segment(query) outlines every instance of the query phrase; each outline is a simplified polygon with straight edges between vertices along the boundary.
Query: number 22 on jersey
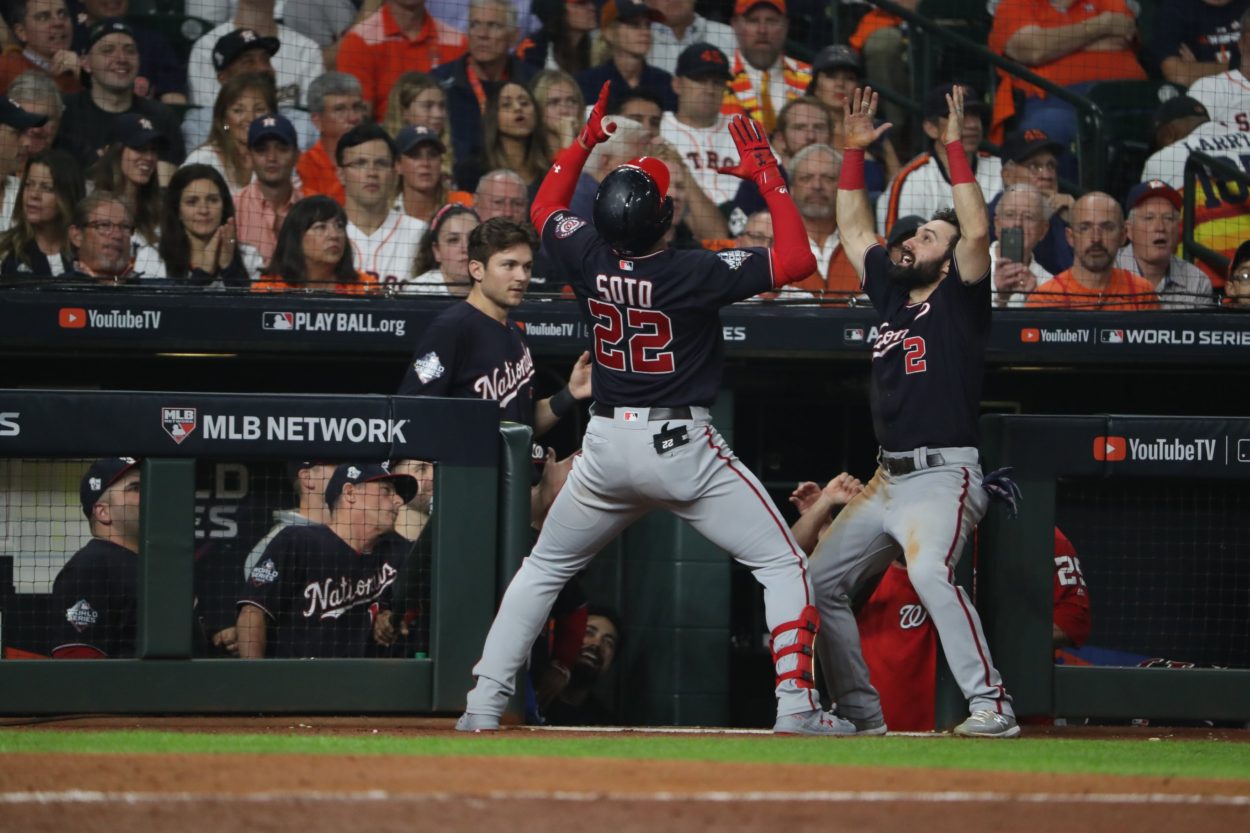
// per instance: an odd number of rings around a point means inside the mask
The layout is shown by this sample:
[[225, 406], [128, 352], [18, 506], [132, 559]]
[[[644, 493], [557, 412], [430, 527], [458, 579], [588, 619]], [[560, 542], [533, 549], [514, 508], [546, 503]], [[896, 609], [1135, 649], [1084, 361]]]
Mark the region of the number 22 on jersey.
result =
[[669, 374], [675, 371], [674, 352], [665, 349], [672, 343], [672, 327], [670, 318], [664, 312], [628, 307], [621, 308], [598, 299], [588, 299], [588, 310], [594, 320], [593, 335], [596, 360], [603, 368], [619, 371], [652, 374]]

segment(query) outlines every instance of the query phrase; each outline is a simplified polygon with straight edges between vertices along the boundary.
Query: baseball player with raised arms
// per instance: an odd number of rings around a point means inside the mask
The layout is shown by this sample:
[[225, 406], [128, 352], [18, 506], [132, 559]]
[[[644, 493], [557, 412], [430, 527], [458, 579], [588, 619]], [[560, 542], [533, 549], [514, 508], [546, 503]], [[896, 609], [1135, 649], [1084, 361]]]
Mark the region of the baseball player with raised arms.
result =
[[787, 192], [763, 130], [749, 118], [736, 118], [729, 127], [741, 161], [727, 172], [756, 183], [767, 202], [777, 230], [775, 249], [667, 250], [661, 240], [673, 221], [668, 169], [659, 160], [643, 157], [618, 167], [602, 180], [594, 201], [594, 226], [566, 209], [591, 148], [611, 135], [615, 125], [603, 122], [609, 88], [605, 85], [577, 141], [561, 152], [537, 194], [531, 216], [553, 261], [567, 274], [593, 336], [592, 409], [582, 449], [543, 526], [538, 541], [507, 589], [474, 673], [477, 679], [457, 728], [463, 731], [497, 730], [517, 674], [561, 587], [628, 526], [654, 509], [668, 509], [751, 569], [765, 589], [766, 616], [772, 636], [778, 706], [774, 732], [789, 734], [837, 735], [854, 733], [854, 726], [822, 711], [812, 685], [812, 646], [819, 623], [806, 580], [806, 559], [760, 482], [742, 465], [710, 423], [709, 410], [719, 387], [723, 358], [719, 307], [806, 277], [815, 269], [799, 214]]
[[880, 446], [878, 469], [863, 491], [844, 508], [811, 558], [811, 580], [824, 631], [817, 653], [838, 713], [864, 731], [879, 731], [884, 723], [878, 694], [870, 683], [849, 596], [861, 581], [880, 574], [901, 552], [912, 584], [936, 627], [951, 671], [969, 702], [971, 715], [954, 730], [964, 736], [1006, 738], [1020, 734], [1012, 703], [993, 664], [977, 613], [964, 591], [954, 583], [953, 570], [966, 541], [985, 512], [989, 498], [981, 487], [977, 423], [985, 350], [990, 326], [989, 221], [985, 201], [959, 140], [964, 111], [964, 89], [955, 85], [947, 96], [949, 116], [943, 141], [948, 154], [954, 211], [943, 209], [903, 244], [897, 265], [877, 240], [864, 184], [864, 150], [891, 125], [872, 126], [878, 99], [869, 87], [861, 88], [844, 105], [844, 156], [836, 208], [843, 245], [882, 321], [873, 347], [871, 401], [875, 433]]

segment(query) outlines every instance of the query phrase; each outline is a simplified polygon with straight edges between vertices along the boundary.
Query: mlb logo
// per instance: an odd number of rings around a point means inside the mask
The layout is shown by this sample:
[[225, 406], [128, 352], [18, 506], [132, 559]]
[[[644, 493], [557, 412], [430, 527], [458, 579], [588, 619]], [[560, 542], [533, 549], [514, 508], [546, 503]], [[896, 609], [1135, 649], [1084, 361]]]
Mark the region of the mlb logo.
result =
[[263, 315], [263, 330], [269, 330], [290, 331], [294, 330], [294, 314], [291, 312], [265, 312]]
[[1035, 343], [1040, 342], [1041, 337], [1039, 328], [1023, 328], [1020, 332], [1020, 340], [1024, 343]]
[[61, 308], [59, 311], [59, 327], [69, 329], [85, 328], [87, 324], [87, 316], [85, 308]]
[[846, 328], [844, 331], [844, 342], [856, 342], [861, 343], [865, 341], [865, 331], [861, 328]]
[[624, 410], [622, 418], [624, 422], [636, 422], [641, 420], [641, 415], [638, 411], [628, 410]]
[[1124, 329], [1102, 329], [1100, 336], [1101, 342], [1107, 344], [1120, 344], [1124, 343]]
[[194, 432], [197, 424], [197, 410], [193, 408], [163, 407], [161, 411], [161, 426], [174, 442], [179, 444]]
[[1127, 443], [1124, 437], [1116, 436], [1096, 436], [1093, 441], [1093, 456], [1095, 460], [1111, 462], [1126, 460], [1127, 455]]
[[618, 262], [620, 270], [627, 271], [633, 272], [634, 268], [634, 262], [627, 260], [619, 260]]

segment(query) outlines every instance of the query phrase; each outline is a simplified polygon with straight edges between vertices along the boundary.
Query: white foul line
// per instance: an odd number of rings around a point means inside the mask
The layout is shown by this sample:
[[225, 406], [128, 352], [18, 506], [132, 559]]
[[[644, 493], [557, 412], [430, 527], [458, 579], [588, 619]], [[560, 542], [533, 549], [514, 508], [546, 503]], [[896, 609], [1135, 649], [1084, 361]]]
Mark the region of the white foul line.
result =
[[298, 801], [367, 803], [398, 801], [421, 802], [444, 802], [469, 800], [587, 802], [616, 801], [642, 801], [662, 803], [697, 802], [713, 804], [795, 802], [822, 803], [1017, 803], [1120, 804], [1250, 806], [1250, 795], [1216, 795], [1157, 793], [1016, 793], [993, 791], [735, 791], [649, 792], [535, 790], [497, 790], [482, 792], [393, 792], [385, 790], [342, 791], [294, 790], [232, 794], [212, 793], [64, 790], [0, 793], [0, 805], [121, 804], [128, 805], [201, 802], [222, 804], [237, 803], [259, 804]]

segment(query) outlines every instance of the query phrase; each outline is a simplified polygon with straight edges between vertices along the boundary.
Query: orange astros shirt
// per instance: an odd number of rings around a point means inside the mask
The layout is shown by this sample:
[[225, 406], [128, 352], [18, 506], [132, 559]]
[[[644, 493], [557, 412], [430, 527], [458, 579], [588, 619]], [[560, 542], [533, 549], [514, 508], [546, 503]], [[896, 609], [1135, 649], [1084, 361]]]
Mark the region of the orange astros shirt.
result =
[[1032, 308], [1135, 311], [1159, 309], [1157, 292], [1152, 284], [1144, 278], [1123, 269], [1113, 268], [1110, 280], [1102, 290], [1088, 288], [1076, 280], [1070, 268], [1040, 285], [1027, 300], [1026, 306]]

